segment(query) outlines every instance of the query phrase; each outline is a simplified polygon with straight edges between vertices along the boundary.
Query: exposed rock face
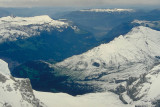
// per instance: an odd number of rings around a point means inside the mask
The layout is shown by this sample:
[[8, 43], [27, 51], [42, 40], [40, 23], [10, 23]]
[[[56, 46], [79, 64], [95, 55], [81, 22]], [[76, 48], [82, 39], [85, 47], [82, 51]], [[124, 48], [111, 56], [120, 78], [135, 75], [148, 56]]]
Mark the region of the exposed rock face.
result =
[[[0, 106], [3, 107], [1, 106], [8, 107], [45, 107], [45, 105], [36, 98], [33, 92], [32, 85], [31, 87], [30, 80], [28, 79], [18, 79], [6, 74], [1, 68], [0, 73]], [[7, 66], [5, 62], [4, 61], [0, 61], [0, 63], [1, 67], [3, 66], [1, 65], [6, 65], [3, 67]], [[7, 69], [9, 68], [4, 68], [4, 70]]]
[[149, 72], [142, 75], [138, 78], [130, 79], [128, 79], [126, 86], [126, 90], [124, 92], [120, 92], [120, 96], [122, 100], [128, 104], [133, 104], [139, 106], [154, 106], [159, 107], [160, 95], [159, 88], [160, 90], [160, 82], [159, 84], [160, 76], [160, 64], [156, 65], [149, 71]]

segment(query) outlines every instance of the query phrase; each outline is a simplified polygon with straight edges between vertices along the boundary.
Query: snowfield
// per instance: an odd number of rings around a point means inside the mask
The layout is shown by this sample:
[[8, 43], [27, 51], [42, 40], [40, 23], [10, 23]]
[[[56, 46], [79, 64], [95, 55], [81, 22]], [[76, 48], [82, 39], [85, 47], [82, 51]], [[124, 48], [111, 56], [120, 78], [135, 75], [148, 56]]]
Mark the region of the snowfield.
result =
[[10, 70], [9, 72], [8, 64], [4, 61], [0, 59], [0, 73], [1, 73], [5, 75], [10, 75]]
[[135, 107], [132, 105], [126, 105], [124, 104], [120, 101], [118, 96], [110, 92], [100, 93], [93, 93], [80, 96], [78, 96], [74, 97], [64, 93], [56, 93], [58, 94], [53, 93], [49, 93], [34, 91], [35, 94], [37, 98], [39, 98], [42, 102], [46, 102], [44, 103], [49, 107], [55, 106], [56, 107]]

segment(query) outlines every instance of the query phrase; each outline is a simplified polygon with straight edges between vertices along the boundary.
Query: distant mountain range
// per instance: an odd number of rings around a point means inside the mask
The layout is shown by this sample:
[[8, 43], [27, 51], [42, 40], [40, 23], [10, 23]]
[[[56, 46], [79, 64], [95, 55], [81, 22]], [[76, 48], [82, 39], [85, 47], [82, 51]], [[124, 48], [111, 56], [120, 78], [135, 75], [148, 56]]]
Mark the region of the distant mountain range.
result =
[[1, 24], [0, 31], [0, 58], [1, 58], [9, 62], [10, 65], [10, 60], [15, 61], [20, 63], [31, 60], [40, 60], [38, 59], [48, 60], [52, 59], [55, 61], [60, 61], [66, 58], [76, 54], [79, 54], [88, 50], [97, 45], [98, 43], [92, 35], [92, 34], [84, 30], [79, 29], [78, 27], [74, 25], [70, 25], [69, 23], [55, 20], [52, 19], [48, 16], [26, 17], [9, 17], [11, 16], [7, 17], [0, 18], [0, 26]]
[[[117, 27], [123, 24], [132, 22], [132, 21], [136, 19], [141, 20], [148, 20], [152, 21], [159, 20], [159, 13], [160, 11], [158, 9], [150, 11], [137, 10], [131, 9], [84, 9], [86, 10], [75, 11], [68, 13], [64, 15], [59, 16], [58, 18], [66, 18], [66, 19], [71, 21], [75, 23], [76, 25], [81, 26], [87, 30], [93, 33], [97, 40], [103, 40], [103, 38], [107, 38], [111, 36], [110, 33], [112, 31]], [[110, 41], [110, 39], [107, 40]], [[115, 35], [118, 36], [120, 35]]]

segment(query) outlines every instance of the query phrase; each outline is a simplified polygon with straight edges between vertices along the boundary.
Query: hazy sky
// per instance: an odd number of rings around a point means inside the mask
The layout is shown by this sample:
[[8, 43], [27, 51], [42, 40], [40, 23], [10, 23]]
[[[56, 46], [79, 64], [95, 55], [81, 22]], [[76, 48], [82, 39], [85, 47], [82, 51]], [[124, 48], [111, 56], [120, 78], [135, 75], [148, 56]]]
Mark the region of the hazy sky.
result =
[[138, 6], [136, 5], [141, 6], [139, 5], [145, 6], [149, 6], [160, 5], [160, 0], [0, 0], [0, 7], [25, 7], [23, 6], [27, 7], [42, 6], [115, 6], [119, 5], [117, 6], [131, 5]]

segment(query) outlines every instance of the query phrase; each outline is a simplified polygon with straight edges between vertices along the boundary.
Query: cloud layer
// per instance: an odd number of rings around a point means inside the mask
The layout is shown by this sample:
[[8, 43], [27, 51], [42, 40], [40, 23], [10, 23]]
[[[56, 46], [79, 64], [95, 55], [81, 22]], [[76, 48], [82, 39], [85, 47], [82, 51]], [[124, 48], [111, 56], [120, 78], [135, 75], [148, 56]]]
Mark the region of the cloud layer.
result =
[[118, 5], [122, 6], [127, 5], [153, 5], [151, 6], [156, 5], [160, 5], [160, 0], [0, 0], [0, 7], [25, 7], [42, 6], [99, 6], [103, 5], [110, 6]]

